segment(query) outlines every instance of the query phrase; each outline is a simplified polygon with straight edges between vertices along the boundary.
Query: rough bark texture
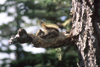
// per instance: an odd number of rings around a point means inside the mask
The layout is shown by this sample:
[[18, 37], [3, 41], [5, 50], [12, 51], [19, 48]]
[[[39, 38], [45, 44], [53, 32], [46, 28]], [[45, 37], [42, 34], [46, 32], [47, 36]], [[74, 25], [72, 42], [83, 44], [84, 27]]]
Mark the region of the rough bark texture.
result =
[[[100, 1], [98, 0], [72, 0], [72, 10], [71, 10], [73, 15], [72, 32], [71, 30], [72, 36], [76, 36], [78, 37], [76, 45], [77, 45], [78, 49], [79, 58], [78, 67], [94, 67], [98, 66], [99, 67], [100, 65], [100, 35], [99, 28], [97, 24], [98, 24], [100, 18], [99, 17], [100, 16], [99, 11], [100, 7], [99, 8], [100, 4]], [[99, 15], [99, 16], [96, 16], [98, 15]]]
[[[98, 67], [96, 66], [100, 67], [100, 0], [72, 0], [72, 11], [73, 17], [72, 24], [72, 28], [70, 32], [63, 33], [59, 33], [59, 35], [55, 37], [47, 38], [42, 38], [39, 36], [38, 36], [31, 34], [27, 34], [25, 30], [24, 29], [20, 29], [18, 32], [18, 34], [14, 37], [13, 37], [8, 41], [11, 43], [18, 43], [16, 42], [25, 43], [30, 42], [36, 47], [53, 47], [53, 48], [69, 45], [73, 45], [71, 44], [75, 45], [76, 43], [78, 50], [79, 58], [78, 67]], [[50, 32], [50, 34], [53, 34], [53, 32]], [[48, 37], [50, 36], [49, 34]]]

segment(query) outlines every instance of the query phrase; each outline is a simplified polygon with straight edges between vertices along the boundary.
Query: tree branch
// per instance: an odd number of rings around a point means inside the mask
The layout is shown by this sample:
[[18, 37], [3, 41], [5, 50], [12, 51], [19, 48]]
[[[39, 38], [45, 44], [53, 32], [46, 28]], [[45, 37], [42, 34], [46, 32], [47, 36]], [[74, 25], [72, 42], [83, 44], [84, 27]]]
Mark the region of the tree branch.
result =
[[[11, 37], [11, 39], [9, 41], [10, 45], [12, 43], [18, 43], [16, 42], [23, 43], [30, 43], [28, 42], [32, 43], [35, 47], [53, 47], [54, 48], [68, 45], [71, 45], [76, 42], [74, 40], [73, 41], [71, 36], [70, 33], [66, 32], [68, 33], [59, 33], [59, 36], [50, 38], [42, 38], [39, 36], [37, 36], [33, 34], [25, 33], [27, 32], [23, 29], [19, 29], [17, 35], [15, 37]], [[49, 35], [48, 34], [48, 36], [49, 36]]]

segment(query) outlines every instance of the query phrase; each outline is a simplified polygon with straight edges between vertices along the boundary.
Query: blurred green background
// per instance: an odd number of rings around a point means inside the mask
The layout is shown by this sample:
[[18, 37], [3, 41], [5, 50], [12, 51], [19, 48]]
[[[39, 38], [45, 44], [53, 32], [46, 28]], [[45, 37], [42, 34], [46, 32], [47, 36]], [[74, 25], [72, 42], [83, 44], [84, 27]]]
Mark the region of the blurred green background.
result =
[[[47, 23], [53, 23], [57, 24], [57, 22], [64, 23], [67, 19], [71, 18], [70, 14], [71, 6], [71, 0], [0, 0], [0, 67], [77, 67], [78, 56], [77, 49], [75, 47], [71, 46], [70, 45], [65, 47], [61, 47], [62, 49], [62, 61], [59, 61], [56, 55], [56, 52], [54, 48], [36, 48], [31, 44], [26, 44], [28, 43], [22, 44], [18, 44], [20, 43], [14, 44], [9, 44], [8, 42], [10, 38], [12, 35], [16, 35], [18, 29], [21, 28], [25, 28], [28, 33], [32, 33], [34, 34], [38, 31], [40, 27], [37, 21], [41, 19], [42, 20], [43, 20]], [[65, 29], [61, 29], [62, 31], [69, 30], [70, 30], [71, 26], [71, 24], [65, 27]]]

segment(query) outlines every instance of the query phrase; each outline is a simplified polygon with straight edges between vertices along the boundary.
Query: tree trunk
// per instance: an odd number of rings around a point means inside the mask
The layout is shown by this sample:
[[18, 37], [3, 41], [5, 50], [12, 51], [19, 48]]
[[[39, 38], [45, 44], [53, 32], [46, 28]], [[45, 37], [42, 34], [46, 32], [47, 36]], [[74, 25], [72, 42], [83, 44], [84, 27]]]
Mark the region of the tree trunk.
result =
[[98, 67], [96, 66], [100, 67], [100, 34], [99, 36], [100, 32], [100, 24], [99, 26], [100, 20], [100, 11], [99, 13], [100, 5], [100, 0], [72, 0], [72, 9], [71, 11], [73, 15], [72, 26], [72, 32], [71, 32], [73, 36], [77, 36], [78, 38], [76, 43], [78, 50], [79, 58], [78, 67]]
[[[54, 48], [64, 46], [71, 45], [75, 45], [75, 43], [78, 49], [79, 58], [79, 62], [77, 63], [78, 67], [100, 67], [100, 35], [99, 37], [100, 33], [100, 11], [99, 13], [100, 6], [100, 0], [72, 0], [72, 10], [71, 10], [73, 15], [72, 26], [72, 28], [70, 32], [60, 33], [59, 34], [57, 37], [46, 38], [42, 38], [39, 36], [27, 33], [26, 32], [24, 29], [19, 29], [19, 30], [16, 36], [14, 37], [10, 37], [12, 38], [8, 41], [11, 43], [17, 43], [17, 42], [21, 43], [25, 43], [30, 42], [36, 47], [52, 47]], [[49, 34], [55, 34], [53, 32]], [[51, 35], [48, 35], [48, 36], [49, 37]], [[54, 28], [51, 29], [54, 30]]]

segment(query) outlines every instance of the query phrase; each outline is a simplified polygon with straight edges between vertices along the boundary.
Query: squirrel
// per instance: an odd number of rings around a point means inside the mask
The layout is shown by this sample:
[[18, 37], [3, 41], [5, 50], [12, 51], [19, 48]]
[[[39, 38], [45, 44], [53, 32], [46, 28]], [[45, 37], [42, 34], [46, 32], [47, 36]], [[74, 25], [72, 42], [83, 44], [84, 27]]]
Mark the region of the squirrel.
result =
[[69, 25], [72, 20], [72, 18], [71, 18], [67, 20], [63, 23], [58, 22], [57, 25], [60, 26], [58, 27], [62, 29], [67, 25]]
[[55, 24], [45, 24], [45, 22], [41, 20], [39, 20], [40, 25], [45, 29], [43, 30], [40, 29], [36, 34], [36, 35], [41, 37], [42, 38], [48, 38], [57, 37], [59, 34], [59, 27]]
[[44, 30], [43, 32], [40, 28], [39, 30], [36, 34], [36, 36], [38, 36], [43, 37], [45, 33], [44, 34]]

